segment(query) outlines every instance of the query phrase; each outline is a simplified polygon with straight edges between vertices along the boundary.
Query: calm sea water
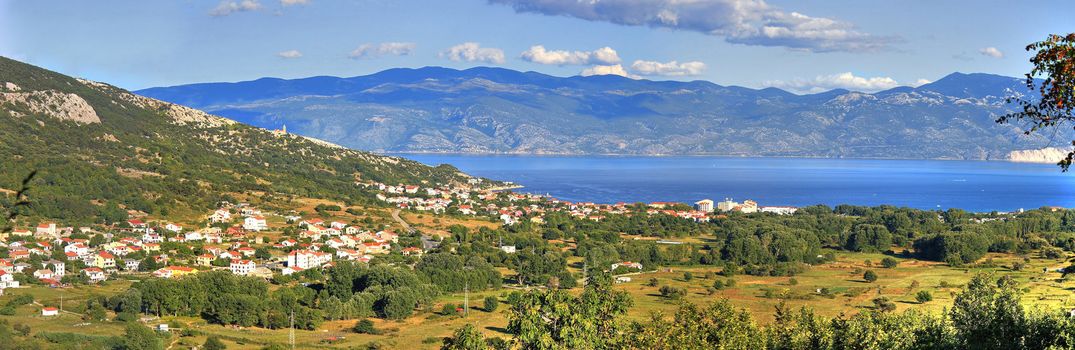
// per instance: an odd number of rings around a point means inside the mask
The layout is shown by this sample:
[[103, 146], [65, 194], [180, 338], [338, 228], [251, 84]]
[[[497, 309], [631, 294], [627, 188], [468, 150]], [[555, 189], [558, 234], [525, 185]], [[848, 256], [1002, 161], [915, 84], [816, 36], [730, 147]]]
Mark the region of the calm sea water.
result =
[[532, 156], [422, 155], [401, 155], [430, 165], [451, 164], [472, 175], [513, 182], [526, 186], [519, 191], [546, 194], [565, 200], [603, 203], [669, 201], [693, 202], [707, 197], [718, 201], [726, 197], [738, 201], [753, 199], [763, 206], [774, 205], [803, 206], [815, 204], [895, 205], [926, 209], [961, 208], [972, 211], [1007, 211], [1045, 206], [1075, 207], [1075, 173], [1061, 173], [1056, 165], [1000, 162], [966, 161], [827, 159], [702, 157]]

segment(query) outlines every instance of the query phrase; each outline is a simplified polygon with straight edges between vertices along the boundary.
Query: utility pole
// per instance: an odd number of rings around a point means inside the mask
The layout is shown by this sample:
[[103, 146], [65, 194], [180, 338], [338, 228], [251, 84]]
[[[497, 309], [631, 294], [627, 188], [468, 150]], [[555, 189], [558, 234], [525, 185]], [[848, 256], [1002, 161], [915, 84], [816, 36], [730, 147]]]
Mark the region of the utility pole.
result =
[[465, 294], [464, 309], [464, 317], [468, 316], [469, 310], [469, 279], [467, 279], [465, 283], [465, 287], [464, 290]]

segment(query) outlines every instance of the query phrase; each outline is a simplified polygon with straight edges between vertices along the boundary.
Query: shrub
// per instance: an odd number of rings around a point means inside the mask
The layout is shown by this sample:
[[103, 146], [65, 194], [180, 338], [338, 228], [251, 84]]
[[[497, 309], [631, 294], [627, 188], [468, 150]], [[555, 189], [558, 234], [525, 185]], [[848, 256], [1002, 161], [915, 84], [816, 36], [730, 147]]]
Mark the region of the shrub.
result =
[[380, 331], [376, 329], [372, 321], [368, 319], [364, 319], [357, 321], [353, 328], [353, 332], [361, 334], [380, 334]]
[[658, 286], [659, 282], [658, 279], [654, 278], [650, 278], [646, 284], [647, 286], [654, 287]]
[[897, 267], [899, 263], [896, 259], [889, 257], [884, 257], [886, 258], [882, 259], [881, 263], [884, 268], [893, 268]]
[[917, 291], [915, 298], [918, 303], [925, 303], [931, 301], [932, 301], [933, 298], [930, 292], [923, 290], [918, 292]]
[[863, 274], [863, 278], [866, 282], [870, 283], [874, 282], [878, 279], [878, 275], [872, 270], [868, 270]]
[[717, 290], [720, 290], [725, 288], [725, 285], [723, 281], [719, 280], [715, 280], [712, 287]]
[[499, 302], [497, 298], [493, 296], [489, 296], [484, 299], [484, 301], [483, 310], [487, 312], [493, 312], [497, 309]]
[[691, 272], [687, 271], [688, 272], [684, 272], [683, 277], [684, 281], [690, 281], [693, 279], [693, 275]]
[[680, 299], [686, 295], [686, 290], [682, 288], [679, 288], [665, 285], [661, 287], [659, 291], [662, 297], [669, 299], [675, 300]]

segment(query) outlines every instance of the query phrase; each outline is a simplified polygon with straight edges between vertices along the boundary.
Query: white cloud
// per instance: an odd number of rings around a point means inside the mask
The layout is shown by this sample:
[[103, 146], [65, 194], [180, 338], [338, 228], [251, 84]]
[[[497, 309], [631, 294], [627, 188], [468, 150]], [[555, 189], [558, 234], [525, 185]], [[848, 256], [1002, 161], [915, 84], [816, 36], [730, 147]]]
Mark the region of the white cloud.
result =
[[995, 58], [1002, 58], [1004, 57], [1004, 53], [998, 49], [994, 47], [986, 47], [979, 50], [979, 53], [983, 55]]
[[408, 55], [412, 53], [416, 47], [416, 44], [407, 42], [385, 42], [383, 43], [369, 43], [361, 45], [357, 48], [351, 51], [348, 57], [353, 59], [374, 58], [389, 55], [399, 56]]
[[287, 7], [285, 6], [300, 5], [304, 5], [308, 4], [311, 0], [280, 0], [281, 5]]
[[288, 59], [292, 59], [299, 58], [303, 56], [301, 52], [297, 50], [286, 50], [288, 51], [284, 51], [277, 53], [277, 57]]
[[921, 86], [923, 85], [932, 83], [932, 81], [927, 79], [921, 78], [919, 79], [918, 79], [910, 86], [915, 87]]
[[635, 60], [631, 66], [631, 70], [636, 73], [642, 75], [655, 76], [695, 76], [699, 75], [706, 69], [706, 65], [702, 62], [698, 61], [692, 61], [680, 63], [674, 60], [666, 63], [662, 62], [653, 61]]
[[490, 2], [510, 6], [517, 12], [573, 17], [591, 21], [598, 21], [630, 26], [644, 26], [692, 31], [722, 37], [728, 42], [749, 45], [785, 47], [791, 49], [818, 52], [844, 51], [849, 52], [875, 51], [887, 48], [899, 39], [892, 37], [880, 37], [858, 31], [852, 24], [828, 18], [810, 16], [795, 12], [787, 12], [772, 6], [761, 0], [642, 0], [620, 1], [574, 0], [489, 0]]
[[815, 93], [822, 92], [834, 89], [843, 89], [866, 92], [874, 92], [888, 89], [896, 87], [900, 85], [895, 79], [888, 77], [860, 77], [848, 72], [830, 75], [818, 76], [813, 79], [796, 79], [788, 81], [779, 80], [775, 81], [767, 81], [762, 84], [767, 86], [780, 88], [803, 93]]
[[542, 64], [553, 65], [584, 65], [588, 64], [603, 65], [613, 65], [621, 62], [620, 58], [615, 50], [609, 47], [603, 47], [593, 51], [574, 51], [558, 50], [548, 51], [543, 45], [535, 45], [522, 53], [521, 58], [526, 61]]
[[606, 75], [616, 75], [634, 79], [638, 79], [638, 77], [629, 73], [619, 63], [614, 65], [595, 65], [589, 68], [584, 69], [579, 75], [583, 76]]
[[482, 48], [479, 43], [471, 42], [466, 42], [452, 47], [440, 53], [440, 56], [454, 61], [481, 62], [500, 64], [505, 61], [503, 50], [496, 48]]
[[226, 0], [221, 2], [218, 6], [209, 11], [209, 15], [218, 17], [225, 16], [238, 12], [255, 11], [262, 8], [261, 4], [256, 0], [252, 0], [232, 1]]

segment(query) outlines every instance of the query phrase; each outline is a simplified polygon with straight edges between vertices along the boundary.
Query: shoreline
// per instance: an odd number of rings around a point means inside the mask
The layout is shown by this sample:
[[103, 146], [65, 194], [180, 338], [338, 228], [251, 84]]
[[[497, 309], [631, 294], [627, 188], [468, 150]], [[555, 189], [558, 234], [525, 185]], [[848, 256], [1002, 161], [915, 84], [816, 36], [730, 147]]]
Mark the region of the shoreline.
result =
[[566, 153], [516, 153], [496, 152], [478, 153], [456, 152], [435, 152], [401, 151], [382, 152], [376, 151], [367, 151], [379, 155], [403, 157], [411, 155], [457, 156], [476, 157], [533, 157], [537, 158], [546, 157], [563, 157], [577, 158], [592, 157], [615, 158], [674, 158], [678, 157], [687, 158], [721, 158], [744, 159], [756, 158], [761, 159], [808, 159], [831, 160], [882, 160], [905, 161], [940, 161], [995, 162], [1037, 164], [1054, 164], [1058, 162], [1032, 161], [1025, 161], [1008, 159], [972, 159], [950, 158], [915, 158], [893, 157], [835, 157], [813, 156], [778, 156], [756, 155], [708, 154], [622, 154], [614, 153], [592, 154]]

